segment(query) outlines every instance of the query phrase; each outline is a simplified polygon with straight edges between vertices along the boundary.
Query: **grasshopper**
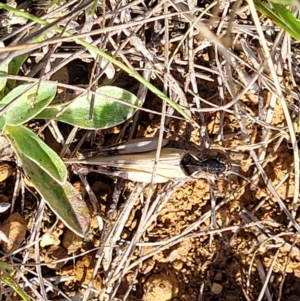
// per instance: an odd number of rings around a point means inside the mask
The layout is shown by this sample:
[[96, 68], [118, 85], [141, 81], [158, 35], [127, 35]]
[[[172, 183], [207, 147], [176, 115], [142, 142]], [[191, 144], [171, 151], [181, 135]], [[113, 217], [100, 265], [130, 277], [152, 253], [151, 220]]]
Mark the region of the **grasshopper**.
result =
[[[226, 153], [218, 149], [200, 149], [194, 144], [190, 142], [184, 144], [174, 140], [163, 139], [160, 157], [156, 169], [156, 175], [154, 179], [154, 183], [163, 183], [173, 179], [179, 180], [188, 178], [192, 179], [205, 178], [215, 178], [227, 173], [231, 167], [230, 160]], [[130, 142], [102, 149], [97, 152], [90, 152], [88, 156], [78, 159], [68, 159], [64, 161], [67, 163], [79, 163], [97, 166], [101, 166], [101, 171], [96, 171], [102, 173], [116, 176], [134, 181], [147, 183], [151, 182], [156, 152], [158, 145], [158, 138], [143, 138], [141, 139], [135, 139]]]

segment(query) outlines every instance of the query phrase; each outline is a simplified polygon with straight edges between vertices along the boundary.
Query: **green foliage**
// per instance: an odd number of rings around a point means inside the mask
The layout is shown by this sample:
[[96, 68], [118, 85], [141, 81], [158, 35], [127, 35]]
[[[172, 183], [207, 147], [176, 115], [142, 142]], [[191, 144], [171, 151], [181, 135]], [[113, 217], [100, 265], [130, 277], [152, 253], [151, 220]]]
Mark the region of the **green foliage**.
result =
[[[93, 119], [89, 119], [91, 96], [85, 96], [79, 97], [69, 104], [51, 105], [58, 89], [55, 84], [43, 81], [32, 83], [23, 84], [16, 86], [14, 82], [2, 81], [2, 95], [0, 102], [0, 128], [9, 140], [16, 153], [26, 175], [31, 181], [36, 189], [59, 218], [73, 231], [83, 237], [88, 230], [90, 221], [90, 215], [86, 204], [80, 195], [67, 180], [67, 172], [65, 164], [57, 154], [35, 134], [27, 128], [23, 124], [33, 119], [52, 119], [71, 124], [78, 127], [90, 129], [101, 129], [114, 126], [123, 122], [134, 114], [141, 103], [132, 93], [120, 88], [108, 86], [99, 88], [94, 99], [94, 110]], [[3, 71], [11, 70], [15, 73], [23, 60], [24, 56], [14, 59]], [[8, 93], [3, 92], [10, 89]]]
[[[18, 156], [22, 163], [23, 168], [27, 176], [40, 194], [47, 202], [51, 208], [69, 228], [73, 230], [77, 235], [83, 236], [87, 231], [89, 227], [89, 218], [90, 220], [89, 212], [84, 201], [81, 196], [71, 184], [65, 180], [63, 183], [59, 183], [51, 175], [51, 170], [45, 170], [38, 164], [23, 153], [24, 148], [21, 149], [17, 143], [15, 143], [15, 138], [20, 136], [16, 135], [12, 135], [11, 128], [7, 128], [7, 136], [11, 142]], [[53, 158], [49, 155], [48, 162], [53, 163]], [[22, 128], [28, 131], [25, 127], [20, 126], [19, 128]], [[43, 151], [40, 147], [37, 151]]]
[[25, 84], [18, 86], [12, 90], [1, 100], [0, 105], [0, 110], [7, 106], [8, 108], [3, 115], [5, 117], [7, 125], [16, 126], [21, 125], [35, 117], [39, 113], [46, 107], [49, 105], [54, 98], [56, 93], [56, 85], [44, 82], [32, 84]]
[[[278, 0], [274, 1], [264, 2], [259, 0], [255, 0], [254, 2], [257, 9], [264, 15], [271, 19], [275, 24], [289, 33], [295, 40], [300, 41], [300, 23], [298, 19], [294, 17], [291, 11], [284, 5], [278, 3]], [[292, 1], [282, 1], [280, 2], [286, 4], [289, 2], [289, 5], [296, 5], [296, 1], [294, 4]]]
[[[0, 65], [0, 75], [4, 75], [8, 74], [8, 64], [9, 63], [5, 62], [1, 64]], [[7, 82], [7, 78], [5, 77], [0, 77], [0, 91], [2, 91], [5, 87]], [[4, 47], [4, 46], [3, 42], [0, 42], [0, 47]]]
[[[87, 96], [87, 95], [79, 97], [70, 103], [67, 109], [63, 111], [65, 104], [54, 105], [46, 108], [35, 118], [40, 119], [53, 119], [86, 129], [103, 129], [112, 127], [123, 122], [131, 117], [136, 110], [136, 107], [141, 106], [141, 103], [134, 94], [121, 88], [110, 86], [103, 86], [96, 90], [97, 94], [94, 99], [93, 119], [89, 120], [89, 115], [91, 100], [91, 95]], [[124, 105], [125, 101], [128, 105]], [[60, 115], [59, 112], [63, 112]]]
[[58, 155], [50, 148], [36, 135], [30, 130], [23, 126], [9, 126], [7, 125], [5, 129], [7, 137], [8, 137], [20, 158], [20, 154], [36, 164], [41, 169], [45, 172], [55, 181], [59, 184], [64, 184], [67, 179], [67, 172], [64, 163]]
[[20, 297], [23, 301], [31, 301], [31, 299], [24, 291], [14, 279], [13, 277], [16, 271], [13, 265], [7, 263], [3, 261], [0, 261], [0, 269], [1, 273], [0, 274], [0, 278], [1, 282], [2, 282], [13, 289]]

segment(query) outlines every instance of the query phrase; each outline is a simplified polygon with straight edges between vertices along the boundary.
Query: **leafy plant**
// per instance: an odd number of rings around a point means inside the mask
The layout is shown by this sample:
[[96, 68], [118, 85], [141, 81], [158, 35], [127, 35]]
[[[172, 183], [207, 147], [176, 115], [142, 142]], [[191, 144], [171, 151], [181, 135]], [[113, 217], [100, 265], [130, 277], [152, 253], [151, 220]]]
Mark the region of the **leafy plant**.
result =
[[32, 119], [54, 119], [88, 129], [99, 129], [113, 126], [123, 122], [132, 116], [141, 103], [132, 93], [120, 88], [108, 86], [99, 88], [94, 100], [94, 114], [92, 120], [88, 120], [91, 96], [79, 97], [69, 104], [49, 105], [55, 97], [57, 88], [55, 84], [43, 81], [39, 82], [19, 85], [11, 90], [0, 102], [0, 123], [1, 129], [11, 143], [18, 157], [26, 175], [51, 208], [69, 228], [82, 237], [88, 229], [90, 220], [88, 209], [82, 197], [67, 180], [67, 171], [64, 163], [60, 157], [35, 134], [23, 125]]

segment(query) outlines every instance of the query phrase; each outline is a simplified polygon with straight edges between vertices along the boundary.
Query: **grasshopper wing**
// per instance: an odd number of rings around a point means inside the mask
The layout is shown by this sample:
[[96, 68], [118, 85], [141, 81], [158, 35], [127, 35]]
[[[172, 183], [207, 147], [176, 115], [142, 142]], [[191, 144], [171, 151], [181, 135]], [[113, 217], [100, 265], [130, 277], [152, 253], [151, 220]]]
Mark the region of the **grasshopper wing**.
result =
[[[156, 150], [158, 147], [158, 138], [141, 138], [139, 139], [134, 139], [129, 142], [118, 144], [114, 146], [111, 146], [107, 148], [101, 148], [100, 150], [96, 151], [91, 151], [89, 155], [90, 156], [95, 156], [100, 155], [98, 156], [107, 155], [116, 155], [138, 153], [148, 152]], [[169, 141], [171, 140], [163, 139], [162, 143], [162, 147], [168, 146], [167, 145], [171, 142]]]
[[[150, 182], [154, 166], [156, 151], [151, 151], [149, 152], [104, 156], [98, 156], [82, 159], [72, 159], [66, 160], [66, 163], [79, 163], [104, 167], [108, 168], [112, 168], [117, 171], [128, 172], [128, 179], [138, 178], [133, 181]], [[172, 178], [186, 178], [186, 175], [181, 166], [181, 161], [187, 151], [173, 148], [162, 148], [160, 158], [158, 162], [156, 171], [157, 179], [155, 182], [165, 182]], [[143, 173], [148, 180], [142, 180], [142, 175]], [[134, 177], [134, 172], [138, 176]], [[123, 178], [127, 177], [121, 176]]]

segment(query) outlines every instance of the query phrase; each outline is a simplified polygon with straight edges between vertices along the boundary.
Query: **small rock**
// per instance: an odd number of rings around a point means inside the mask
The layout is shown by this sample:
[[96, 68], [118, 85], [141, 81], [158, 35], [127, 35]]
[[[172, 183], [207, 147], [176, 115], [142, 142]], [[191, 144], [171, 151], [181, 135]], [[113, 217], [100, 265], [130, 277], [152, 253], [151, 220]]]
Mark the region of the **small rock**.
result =
[[220, 294], [221, 293], [223, 289], [222, 285], [221, 285], [217, 283], [213, 283], [211, 288], [211, 292], [216, 295]]
[[183, 266], [183, 262], [180, 260], [175, 260], [172, 264], [173, 268], [177, 270], [182, 270]]
[[144, 300], [147, 301], [165, 301], [170, 300], [178, 295], [179, 291], [179, 284], [177, 280], [174, 276], [165, 274], [157, 274], [150, 277], [145, 284], [145, 291]]
[[3, 182], [4, 181], [11, 176], [13, 172], [13, 167], [8, 164], [4, 162], [0, 163], [0, 182]]

